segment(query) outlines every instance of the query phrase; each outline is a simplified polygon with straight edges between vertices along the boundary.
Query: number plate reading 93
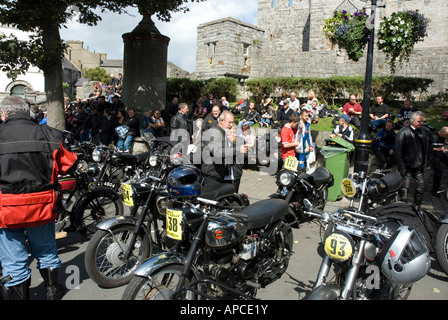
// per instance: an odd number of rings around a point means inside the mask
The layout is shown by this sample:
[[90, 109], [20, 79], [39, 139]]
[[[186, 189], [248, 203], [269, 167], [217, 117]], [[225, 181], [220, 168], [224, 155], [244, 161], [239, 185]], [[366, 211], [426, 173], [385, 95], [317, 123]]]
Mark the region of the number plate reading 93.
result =
[[182, 211], [176, 210], [167, 209], [166, 212], [166, 228], [167, 236], [175, 240], [182, 240], [182, 228], [181, 224], [182, 220]]
[[328, 256], [333, 259], [340, 261], [344, 261], [349, 259], [353, 252], [353, 241], [347, 236], [341, 233], [335, 232], [326, 238], [325, 243], [325, 251]]

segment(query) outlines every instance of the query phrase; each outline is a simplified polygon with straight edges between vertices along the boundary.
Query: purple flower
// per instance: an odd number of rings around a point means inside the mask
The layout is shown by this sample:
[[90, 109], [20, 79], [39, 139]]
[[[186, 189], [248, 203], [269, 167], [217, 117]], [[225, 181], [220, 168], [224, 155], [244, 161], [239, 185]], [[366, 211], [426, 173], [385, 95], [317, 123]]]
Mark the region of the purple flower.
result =
[[347, 11], [343, 10], [342, 13], [342, 14], [346, 15], [344, 14], [347, 14]]
[[344, 20], [348, 20], [348, 17], [346, 16], [343, 17]]

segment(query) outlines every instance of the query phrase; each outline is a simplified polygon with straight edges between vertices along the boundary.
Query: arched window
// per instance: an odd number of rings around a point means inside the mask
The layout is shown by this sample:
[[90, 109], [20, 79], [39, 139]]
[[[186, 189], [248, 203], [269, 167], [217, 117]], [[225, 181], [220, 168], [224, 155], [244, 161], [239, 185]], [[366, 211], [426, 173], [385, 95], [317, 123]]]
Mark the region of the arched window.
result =
[[22, 85], [16, 85], [12, 87], [10, 93], [11, 96], [18, 96], [24, 98], [25, 98], [25, 92], [26, 86]]

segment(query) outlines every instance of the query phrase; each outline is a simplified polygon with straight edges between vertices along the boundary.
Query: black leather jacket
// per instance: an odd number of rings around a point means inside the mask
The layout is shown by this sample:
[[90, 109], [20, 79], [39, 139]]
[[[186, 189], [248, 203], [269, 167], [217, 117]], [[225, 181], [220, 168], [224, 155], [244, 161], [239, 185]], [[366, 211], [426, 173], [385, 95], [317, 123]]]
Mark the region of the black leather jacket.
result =
[[190, 126], [187, 120], [187, 115], [185, 115], [180, 112], [178, 112], [171, 120], [171, 130], [180, 129], [184, 129], [191, 133]]
[[405, 172], [409, 169], [423, 169], [424, 166], [430, 165], [431, 161], [432, 138], [429, 129], [424, 126], [419, 130], [416, 130], [410, 126], [401, 129], [396, 136], [395, 148], [395, 153], [398, 170], [401, 173]]

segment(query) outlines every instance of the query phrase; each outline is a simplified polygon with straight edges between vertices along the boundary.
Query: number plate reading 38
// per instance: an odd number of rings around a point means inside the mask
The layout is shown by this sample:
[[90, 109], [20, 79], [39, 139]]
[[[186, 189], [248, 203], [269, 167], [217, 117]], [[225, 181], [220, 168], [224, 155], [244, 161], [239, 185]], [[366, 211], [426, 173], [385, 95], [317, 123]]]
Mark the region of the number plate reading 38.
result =
[[296, 157], [290, 156], [291, 157], [287, 157], [284, 162], [283, 168], [292, 171], [297, 171], [298, 165], [299, 163]]
[[167, 209], [166, 212], [166, 226], [167, 236], [175, 240], [182, 240], [182, 228], [181, 224], [182, 220], [182, 211], [177, 210], [173, 210]]
[[352, 242], [348, 237], [340, 233], [334, 233], [326, 238], [325, 243], [325, 251], [327, 255], [333, 259], [340, 261], [344, 261], [348, 259], [352, 255], [353, 251], [353, 247]]

